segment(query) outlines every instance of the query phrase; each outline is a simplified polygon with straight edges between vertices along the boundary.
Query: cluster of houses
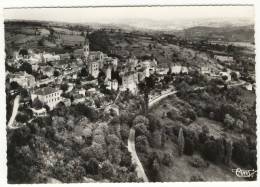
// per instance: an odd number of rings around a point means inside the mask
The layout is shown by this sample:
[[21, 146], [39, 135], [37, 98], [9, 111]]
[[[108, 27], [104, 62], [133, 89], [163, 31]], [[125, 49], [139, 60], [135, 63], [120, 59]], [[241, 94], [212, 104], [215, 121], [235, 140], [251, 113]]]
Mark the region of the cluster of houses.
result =
[[[35, 53], [31, 50], [24, 54], [19, 51], [15, 52], [13, 61], [7, 61], [8, 65], [18, 68], [25, 62], [31, 64], [33, 71], [43, 76], [38, 78], [31, 74], [21, 71], [14, 73], [8, 73], [9, 82], [17, 82], [22, 87], [28, 90], [32, 103], [36, 98], [43, 104], [48, 106], [49, 110], [53, 110], [57, 105], [58, 103], [62, 102], [67, 105], [82, 103], [87, 103], [91, 106], [95, 106], [95, 102], [93, 101], [93, 97], [97, 97], [101, 98], [105, 95], [99, 91], [99, 81], [100, 75], [104, 75], [103, 83], [107, 89], [117, 91], [119, 90], [124, 91], [128, 90], [134, 94], [137, 94], [138, 90], [137, 84], [145, 78], [156, 72], [157, 66], [157, 61], [154, 59], [140, 60], [135, 57], [129, 58], [126, 62], [118, 64], [118, 59], [110, 57], [99, 51], [90, 51], [89, 46], [89, 41], [86, 39], [82, 48], [73, 50], [73, 59], [70, 58], [71, 54], [67, 55], [65, 54]], [[41, 116], [46, 114], [46, 110], [43, 108], [32, 108], [34, 115]], [[79, 79], [79, 75], [83, 68], [86, 68], [88, 75], [87, 77], [80, 77], [80, 83], [79, 85], [74, 82]], [[61, 89], [61, 84], [67, 84], [69, 88], [65, 91]], [[68, 97], [62, 97], [63, 92], [70, 96]]]
[[[52, 110], [56, 107], [58, 103], [62, 102], [67, 106], [80, 103], [87, 103], [89, 106], [96, 107], [96, 104], [93, 98], [104, 98], [105, 96], [101, 91], [101, 84], [104, 85], [107, 90], [119, 91], [124, 91], [128, 90], [134, 94], [138, 94], [138, 84], [146, 78], [155, 73], [159, 76], [164, 76], [169, 72], [169, 68], [158, 68], [156, 59], [151, 57], [141, 60], [133, 56], [129, 58], [124, 62], [119, 63], [117, 58], [110, 57], [102, 52], [98, 51], [90, 51], [88, 39], [86, 37], [84, 43], [80, 42], [80, 48], [75, 49], [72, 54], [64, 53], [66, 54], [36, 53], [29, 49], [26, 53], [21, 53], [21, 51], [15, 52], [13, 61], [7, 61], [8, 65], [17, 68], [19, 68], [23, 62], [31, 63], [32, 71], [36, 72], [42, 76], [39, 78], [34, 76], [23, 71], [8, 74], [9, 82], [16, 82], [22, 87], [28, 90], [32, 103], [36, 98], [51, 110]], [[213, 77], [226, 77], [226, 81], [231, 81], [231, 71], [215, 72], [208, 66], [204, 66], [200, 68], [200, 73], [206, 75]], [[170, 68], [171, 73], [176, 74], [189, 74], [189, 67], [178, 64], [172, 64]], [[46, 115], [46, 108], [40, 108], [38, 109], [32, 108], [33, 113], [37, 116]], [[215, 55], [214, 58], [223, 61], [227, 61], [234, 60], [229, 57], [219, 55]], [[79, 75], [84, 67], [88, 75], [79, 79]], [[67, 84], [68, 86], [67, 90], [61, 90], [61, 84]], [[67, 45], [75, 46], [75, 41], [71, 40]], [[66, 94], [67, 97], [63, 97], [62, 93]], [[240, 76], [239, 72], [236, 72], [238, 77]], [[78, 79], [79, 84], [76, 84]]]

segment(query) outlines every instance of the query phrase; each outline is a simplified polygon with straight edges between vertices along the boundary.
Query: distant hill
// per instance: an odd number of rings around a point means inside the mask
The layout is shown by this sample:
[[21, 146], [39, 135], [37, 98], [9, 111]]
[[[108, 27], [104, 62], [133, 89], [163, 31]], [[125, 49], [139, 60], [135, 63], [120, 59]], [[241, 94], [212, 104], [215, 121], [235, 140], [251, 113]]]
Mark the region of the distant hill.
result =
[[235, 27], [237, 26], [217, 27], [206, 27], [202, 26], [187, 28], [189, 29], [184, 29], [184, 36], [187, 38], [199, 38], [204, 39], [221, 40], [230, 41], [249, 42], [254, 42], [254, 28], [253, 24], [248, 26], [241, 26]]

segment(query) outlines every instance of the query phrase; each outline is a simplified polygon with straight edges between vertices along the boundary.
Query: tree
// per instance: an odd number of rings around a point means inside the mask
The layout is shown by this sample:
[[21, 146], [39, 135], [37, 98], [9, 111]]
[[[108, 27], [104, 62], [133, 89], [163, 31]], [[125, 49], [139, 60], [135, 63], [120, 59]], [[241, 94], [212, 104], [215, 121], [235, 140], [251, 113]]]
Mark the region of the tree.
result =
[[87, 161], [85, 169], [87, 174], [96, 175], [98, 174], [99, 166], [98, 167], [98, 162], [96, 158], [90, 158], [88, 162]]
[[60, 75], [60, 72], [56, 70], [55, 70], [53, 74], [56, 78], [57, 77]]
[[162, 134], [161, 130], [154, 130], [156, 131], [152, 132], [151, 137], [152, 135], [152, 142], [151, 146], [153, 147], [160, 148], [162, 145], [162, 140], [161, 142], [162, 138]]
[[229, 166], [231, 162], [232, 156], [233, 145], [232, 141], [225, 141], [225, 154], [224, 163]]
[[44, 46], [44, 38], [41, 38], [38, 42], [39, 47], [40, 46]]
[[19, 51], [19, 55], [22, 55], [23, 57], [28, 55], [28, 50], [26, 49], [22, 49]]
[[20, 71], [24, 71], [29, 74], [32, 74], [33, 70], [32, 69], [32, 65], [31, 64], [27, 62], [23, 62], [21, 66], [20, 67]]
[[69, 86], [67, 85], [69, 84], [61, 84], [60, 89], [64, 92], [66, 92], [67, 91]]
[[32, 103], [32, 107], [36, 109], [41, 109], [43, 107], [43, 103], [40, 101], [38, 97], [34, 99]]
[[163, 159], [162, 160], [162, 164], [164, 164], [166, 166], [171, 167], [173, 164], [173, 156], [169, 153], [164, 153]]
[[120, 166], [130, 167], [132, 163], [132, 157], [130, 152], [129, 152], [125, 147], [121, 149], [122, 153], [121, 159]]
[[147, 153], [148, 153], [149, 148], [149, 144], [147, 138], [148, 137], [141, 135], [143, 136], [140, 136], [136, 137], [135, 145], [138, 152]]
[[144, 110], [144, 114], [147, 115], [148, 113], [149, 98], [149, 94], [152, 89], [154, 88], [155, 84], [155, 77], [152, 75], [148, 76], [150, 77], [145, 77], [144, 81], [140, 82], [138, 85], [138, 87], [140, 91], [144, 96], [144, 104], [143, 108]]
[[235, 121], [235, 120], [230, 114], [226, 114], [224, 120], [224, 124], [225, 124], [227, 128], [233, 128]]
[[207, 125], [203, 125], [202, 128], [202, 133], [207, 134], [209, 134], [209, 129]]
[[149, 133], [147, 128], [145, 124], [143, 123], [139, 123], [135, 125], [136, 135], [137, 136], [143, 135], [147, 136], [148, 134]]
[[238, 119], [235, 124], [236, 128], [241, 129], [243, 129], [244, 125], [243, 121], [239, 119]]
[[207, 159], [211, 161], [215, 161], [217, 158], [217, 150], [215, 148], [215, 144], [214, 140], [207, 140], [204, 145], [203, 156]]
[[185, 142], [183, 134], [183, 132], [182, 128], [180, 128], [178, 136], [178, 147], [179, 155], [182, 156], [184, 149]]
[[151, 175], [152, 175], [151, 177], [154, 182], [156, 181], [160, 181], [161, 180], [160, 173], [160, 166], [159, 159], [156, 157], [154, 160], [153, 158], [151, 170]]
[[238, 80], [238, 76], [237, 73], [232, 71], [230, 74], [232, 79], [236, 81]]
[[188, 95], [186, 94], [190, 91], [190, 87], [189, 84], [187, 84], [184, 80], [176, 86], [177, 90], [179, 91], [179, 95], [183, 96]]
[[27, 90], [23, 88], [21, 88], [20, 93], [23, 98], [29, 97], [29, 94]]
[[190, 137], [186, 137], [185, 140], [184, 153], [187, 155], [193, 155], [195, 145], [194, 141], [195, 140]]
[[101, 173], [103, 176], [103, 177], [107, 178], [111, 178], [113, 176], [114, 172], [113, 166], [109, 160], [104, 161], [101, 165]]
[[138, 117], [137, 115], [133, 121], [133, 125], [139, 124], [140, 123], [144, 123], [142, 124], [148, 125], [149, 121], [146, 117], [142, 115], [138, 115]]
[[239, 140], [241, 141], [234, 142], [233, 144], [232, 157], [232, 161], [233, 159], [236, 163], [242, 165], [240, 166], [245, 166], [249, 164], [250, 160], [250, 151], [247, 144], [244, 140]]
[[16, 82], [14, 81], [10, 83], [11, 88], [12, 90], [19, 89], [22, 87]]
[[88, 72], [86, 67], [83, 67], [81, 70], [79, 75], [83, 77], [87, 77], [88, 76]]
[[18, 122], [24, 123], [28, 121], [29, 119], [30, 118], [26, 115], [22, 114], [18, 113], [20, 114], [17, 114], [16, 119]]

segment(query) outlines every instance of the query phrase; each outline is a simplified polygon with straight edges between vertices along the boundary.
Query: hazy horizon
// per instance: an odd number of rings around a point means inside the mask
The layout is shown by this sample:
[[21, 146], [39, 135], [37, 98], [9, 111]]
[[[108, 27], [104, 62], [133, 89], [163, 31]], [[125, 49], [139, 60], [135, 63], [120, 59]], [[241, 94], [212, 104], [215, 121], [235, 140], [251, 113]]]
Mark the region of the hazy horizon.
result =
[[218, 24], [247, 25], [254, 24], [254, 6], [168, 6], [166, 7], [111, 7], [107, 8], [103, 7], [75, 8], [35, 8], [13, 9], [4, 9], [4, 20], [17, 20], [40, 21], [47, 21], [71, 23], [88, 24], [94, 23], [103, 24], [116, 24], [125, 25], [138, 28], [159, 29], [181, 29], [194, 26], [208, 25], [211, 26], [218, 26]]

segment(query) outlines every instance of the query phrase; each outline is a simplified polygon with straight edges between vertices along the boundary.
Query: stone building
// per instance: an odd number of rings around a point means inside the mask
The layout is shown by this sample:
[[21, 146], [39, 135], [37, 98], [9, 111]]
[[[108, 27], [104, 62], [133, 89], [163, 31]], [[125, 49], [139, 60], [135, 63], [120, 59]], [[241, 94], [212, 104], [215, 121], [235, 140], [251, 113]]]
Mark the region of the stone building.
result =
[[45, 104], [51, 109], [49, 110], [53, 110], [60, 101], [62, 101], [62, 97], [61, 96], [62, 90], [61, 90], [57, 88], [47, 87], [43, 87], [45, 88], [40, 88], [36, 90], [31, 93], [31, 100], [33, 101], [37, 98], [44, 104]]

